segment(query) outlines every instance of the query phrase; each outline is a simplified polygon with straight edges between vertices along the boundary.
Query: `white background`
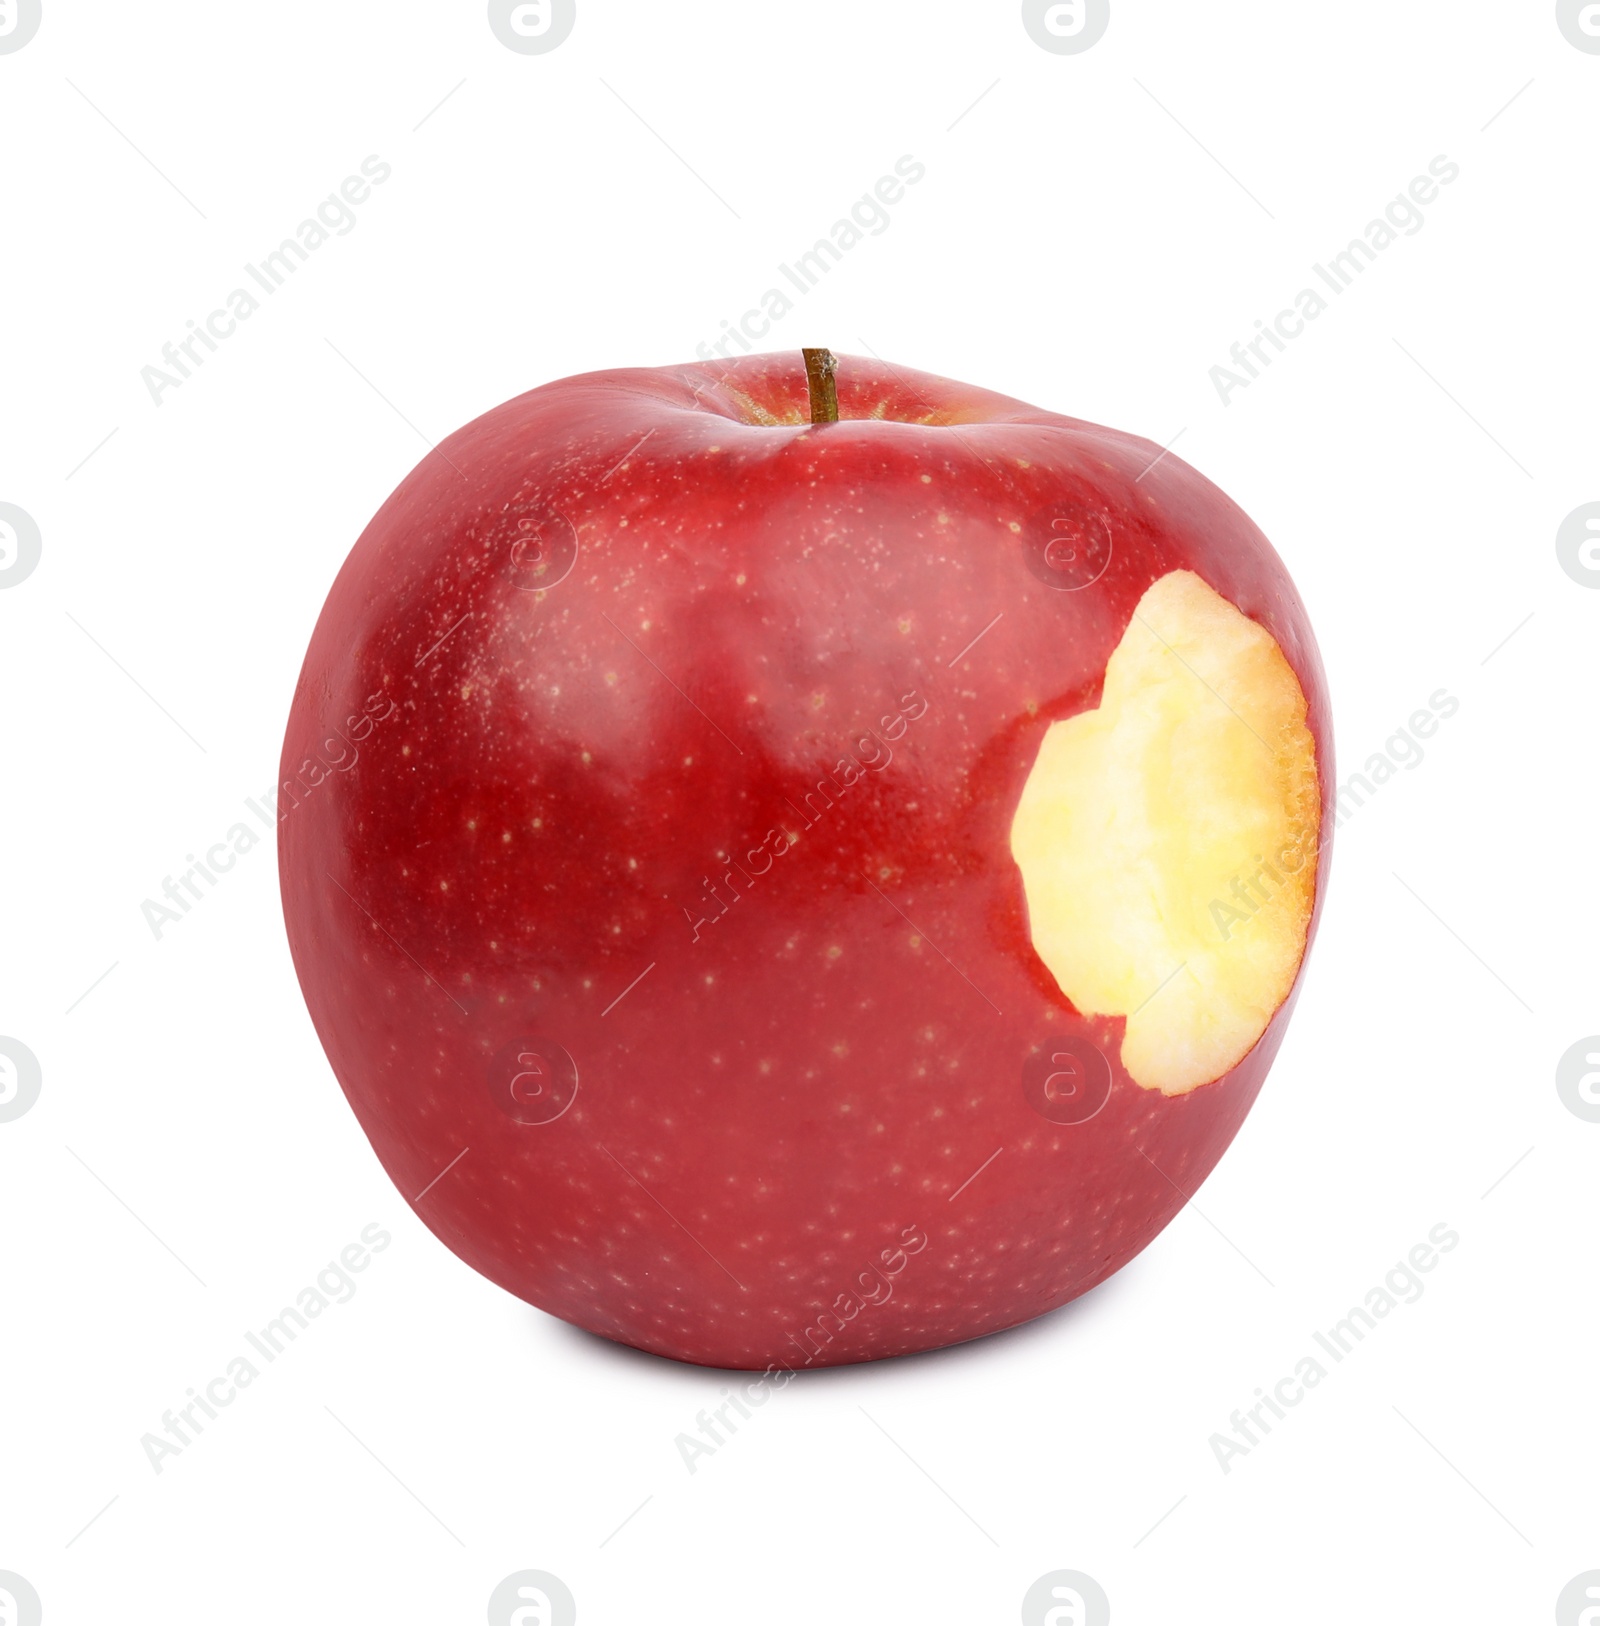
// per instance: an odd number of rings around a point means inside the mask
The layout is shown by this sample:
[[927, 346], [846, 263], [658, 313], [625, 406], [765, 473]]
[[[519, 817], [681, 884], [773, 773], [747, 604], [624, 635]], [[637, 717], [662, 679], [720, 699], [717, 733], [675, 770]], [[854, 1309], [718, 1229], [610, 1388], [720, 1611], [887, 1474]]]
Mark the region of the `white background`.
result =
[[[515, 55], [491, 35], [481, 5], [46, 4], [39, 36], [0, 63], [0, 496], [39, 522], [43, 562], [0, 598], [5, 767], [0, 1026], [40, 1057], [43, 1096], [0, 1134], [0, 1563], [38, 1588], [48, 1622], [482, 1621], [491, 1588], [523, 1567], [560, 1575], [585, 1622], [1010, 1622], [1043, 1571], [1081, 1569], [1106, 1588], [1116, 1622], [1546, 1621], [1573, 1575], [1600, 1565], [1594, 1213], [1600, 1129], [1562, 1106], [1556, 1061], [1600, 1025], [1594, 944], [1595, 641], [1600, 601], [1558, 566], [1557, 526], [1600, 493], [1596, 406], [1600, 60], [1564, 40], [1550, 5], [1117, 1], [1107, 36], [1082, 56], [1038, 48], [1011, 4], [582, 0], [572, 37], [550, 55]], [[738, 317], [904, 153], [929, 173], [766, 344], [877, 353], [1176, 445], [1274, 538], [1312, 611], [1331, 679], [1343, 779], [1444, 687], [1461, 709], [1339, 832], [1326, 911], [1297, 1016], [1260, 1103], [1200, 1196], [1146, 1253], [1086, 1299], [1020, 1331], [946, 1353], [807, 1376], [690, 1476], [673, 1444], [725, 1379], [600, 1344], [502, 1294], [437, 1244], [380, 1171], [321, 1054], [294, 982], [265, 842], [158, 943], [139, 909], [272, 783], [292, 685], [321, 600], [359, 529], [432, 440], [533, 384], [590, 368], [677, 363]], [[373, 1220], [395, 1241], [337, 1306], [158, 1477], [139, 1443]], [[372, 153], [394, 171], [338, 236], [158, 408], [139, 375]], [[1441, 153], [1462, 176], [1264, 376], [1224, 406], [1207, 376]], [[1222, 1472], [1209, 1442], [1441, 1221], [1461, 1245], [1260, 1447]]]

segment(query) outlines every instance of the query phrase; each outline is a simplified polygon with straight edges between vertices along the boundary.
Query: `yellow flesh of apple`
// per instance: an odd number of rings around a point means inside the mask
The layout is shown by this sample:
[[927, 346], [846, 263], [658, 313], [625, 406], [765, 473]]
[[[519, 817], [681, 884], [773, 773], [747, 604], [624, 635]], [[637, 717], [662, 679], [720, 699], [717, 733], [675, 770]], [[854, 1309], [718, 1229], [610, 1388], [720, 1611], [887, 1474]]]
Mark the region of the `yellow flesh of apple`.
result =
[[1315, 888], [1321, 799], [1304, 693], [1274, 638], [1187, 570], [1160, 577], [1145, 593], [1107, 667], [1100, 708], [1049, 727], [1010, 830], [1012, 853], [1022, 873], [1034, 946], [1066, 996], [1083, 1014], [1126, 1017], [1121, 1063], [1137, 1084], [1176, 1096], [1222, 1076], [1250, 1051], [1291, 989], [1304, 953]]

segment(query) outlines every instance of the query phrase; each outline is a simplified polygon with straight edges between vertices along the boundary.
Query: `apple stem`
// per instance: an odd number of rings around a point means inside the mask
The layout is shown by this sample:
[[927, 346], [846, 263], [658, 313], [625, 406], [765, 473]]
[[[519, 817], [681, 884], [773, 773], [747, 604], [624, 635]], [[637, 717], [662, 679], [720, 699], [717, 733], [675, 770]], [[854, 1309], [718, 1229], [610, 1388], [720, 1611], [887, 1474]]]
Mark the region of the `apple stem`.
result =
[[832, 352], [825, 348], [805, 348], [802, 352], [807, 373], [811, 419], [813, 425], [840, 421], [835, 377], [838, 362]]

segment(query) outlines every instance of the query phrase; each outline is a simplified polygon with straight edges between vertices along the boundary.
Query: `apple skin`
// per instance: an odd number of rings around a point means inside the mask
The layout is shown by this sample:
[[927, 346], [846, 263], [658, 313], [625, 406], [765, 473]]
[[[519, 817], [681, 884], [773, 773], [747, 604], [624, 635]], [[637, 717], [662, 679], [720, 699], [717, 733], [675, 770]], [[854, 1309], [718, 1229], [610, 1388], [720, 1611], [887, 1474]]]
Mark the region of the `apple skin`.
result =
[[[1265, 1079], [1305, 973], [1245, 1059], [1218, 1080], [1172, 1098], [1134, 1084], [1117, 1060], [1124, 1020], [1077, 1013], [1035, 952], [1008, 829], [1046, 727], [1097, 704], [1103, 672], [1140, 596], [1163, 573], [1189, 568], [1274, 636], [1303, 687], [1322, 787], [1335, 782], [1326, 681], [1304, 607], [1270, 543], [1223, 492], [1150, 442], [877, 360], [840, 358], [841, 423], [810, 426], [799, 356], [583, 375], [531, 391], [477, 418], [424, 459], [376, 514], [336, 579], [313, 635], [288, 720], [279, 797], [280, 884], [293, 959], [317, 1032], [354, 1112], [398, 1190], [449, 1249], [506, 1290], [594, 1334], [685, 1361], [746, 1371], [832, 1365], [936, 1348], [1020, 1324], [1087, 1292], [1141, 1251], [1179, 1211], [1227, 1148]], [[1023, 1088], [1064, 1042], [1107, 1059], [1110, 1093], [1086, 1122], [1052, 1122]], [[1308, 953], [1326, 884], [1331, 828], [1326, 803]], [[840, 762], [893, 754], [844, 786]], [[825, 775], [840, 793], [805, 803]]]

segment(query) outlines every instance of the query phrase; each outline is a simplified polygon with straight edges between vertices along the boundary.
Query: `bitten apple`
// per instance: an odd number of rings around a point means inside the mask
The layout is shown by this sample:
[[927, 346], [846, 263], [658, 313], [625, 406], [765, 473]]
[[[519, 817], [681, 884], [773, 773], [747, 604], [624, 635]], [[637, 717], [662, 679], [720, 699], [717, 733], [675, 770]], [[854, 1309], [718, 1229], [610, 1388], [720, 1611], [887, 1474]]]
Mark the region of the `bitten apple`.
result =
[[313, 636], [288, 721], [279, 801], [281, 879], [290, 946], [315, 1026], [352, 1108], [397, 1187], [446, 1246], [510, 1292], [593, 1333], [683, 1360], [746, 1370], [829, 1365], [943, 1346], [1027, 1321], [1100, 1283], [1152, 1240], [1213, 1167], [1260, 1089], [1293, 1007], [1327, 877], [1332, 736], [1324, 677], [1306, 614], [1280, 559], [1240, 509], [1195, 471], [1147, 441], [884, 362], [811, 353], [567, 378], [501, 405], [446, 440], [389, 497], [338, 574]]

